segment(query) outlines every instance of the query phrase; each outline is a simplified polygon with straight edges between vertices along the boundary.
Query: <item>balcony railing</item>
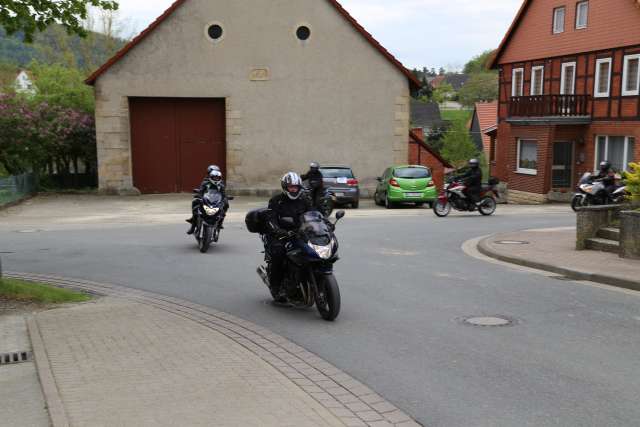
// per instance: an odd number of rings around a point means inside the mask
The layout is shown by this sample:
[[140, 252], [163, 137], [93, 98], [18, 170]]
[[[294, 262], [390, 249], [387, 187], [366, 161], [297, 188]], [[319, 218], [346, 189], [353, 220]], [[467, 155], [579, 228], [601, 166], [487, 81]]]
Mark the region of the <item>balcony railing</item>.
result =
[[589, 108], [591, 99], [590, 95], [541, 95], [537, 96], [511, 97], [508, 104], [510, 117], [570, 117], [589, 116], [590, 112]]

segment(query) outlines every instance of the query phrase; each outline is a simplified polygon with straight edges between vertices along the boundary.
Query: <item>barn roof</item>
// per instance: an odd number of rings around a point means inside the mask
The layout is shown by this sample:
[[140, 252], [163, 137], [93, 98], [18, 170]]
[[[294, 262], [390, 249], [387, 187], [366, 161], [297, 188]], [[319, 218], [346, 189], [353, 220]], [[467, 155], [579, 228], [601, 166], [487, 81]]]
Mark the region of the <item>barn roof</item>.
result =
[[[177, 9], [188, 0], [176, 0], [169, 8], [136, 37], [127, 44], [110, 59], [93, 73], [85, 82], [90, 85], [94, 85], [97, 79], [151, 33]], [[410, 85], [413, 89], [419, 89], [422, 85], [420, 81], [406, 68], [386, 49], [349, 14], [337, 0], [325, 0], [331, 5], [361, 34], [364, 38], [402, 73], [408, 78]]]
[[412, 98], [410, 103], [411, 113], [411, 122], [412, 126], [425, 128], [442, 125], [443, 123], [439, 106], [436, 102], [423, 102]]
[[446, 160], [436, 151], [422, 138], [415, 132], [411, 129], [409, 133], [410, 138], [410, 142], [416, 143], [420, 145], [436, 158], [436, 159], [442, 163], [444, 167], [449, 168], [453, 168], [453, 166]]

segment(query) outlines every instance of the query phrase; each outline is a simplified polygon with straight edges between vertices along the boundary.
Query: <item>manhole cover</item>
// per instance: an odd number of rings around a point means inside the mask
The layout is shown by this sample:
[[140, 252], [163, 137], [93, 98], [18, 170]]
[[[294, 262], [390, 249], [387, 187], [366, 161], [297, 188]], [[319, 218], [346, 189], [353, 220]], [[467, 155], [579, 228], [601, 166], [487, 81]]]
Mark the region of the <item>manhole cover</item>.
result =
[[467, 317], [462, 319], [462, 323], [473, 326], [490, 327], [500, 327], [511, 326], [515, 324], [515, 320], [511, 318], [504, 316], [498, 315], [500, 316], [479, 316]]
[[27, 234], [30, 233], [38, 233], [42, 231], [43, 230], [35, 229], [27, 229], [23, 230], [19, 230], [15, 232], [20, 233]]
[[509, 240], [502, 240], [494, 242], [497, 244], [504, 245], [526, 245], [530, 243], [530, 242], [525, 241]]

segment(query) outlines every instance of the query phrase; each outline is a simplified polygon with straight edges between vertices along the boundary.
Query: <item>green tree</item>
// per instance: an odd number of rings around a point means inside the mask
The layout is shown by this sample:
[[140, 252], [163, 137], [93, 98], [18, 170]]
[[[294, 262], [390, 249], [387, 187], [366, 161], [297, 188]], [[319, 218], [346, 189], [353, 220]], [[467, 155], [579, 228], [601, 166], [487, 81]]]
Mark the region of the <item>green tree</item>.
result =
[[93, 114], [95, 106], [94, 101], [94, 96], [91, 88], [84, 84], [84, 76], [77, 68], [69, 68], [59, 65], [46, 65], [37, 63], [33, 63], [31, 69], [34, 76], [34, 84], [36, 89], [35, 102], [45, 102], [49, 104], [84, 112]]
[[87, 33], [81, 22], [88, 17], [88, 5], [105, 10], [118, 10], [118, 3], [112, 0], [0, 0], [0, 24], [4, 27], [8, 34], [12, 34], [22, 30], [26, 41], [31, 42], [35, 33], [44, 30], [51, 25], [57, 23], [63, 26], [69, 34], [77, 34], [84, 37]]
[[494, 51], [492, 50], [487, 50], [481, 54], [474, 57], [464, 66], [463, 74], [485, 73], [489, 71], [489, 61]]
[[458, 98], [459, 102], [468, 107], [472, 107], [477, 102], [488, 102], [496, 100], [498, 98], [499, 88], [498, 75], [495, 73], [478, 73], [470, 75], [471, 77], [458, 93]]
[[454, 167], [459, 168], [464, 166], [468, 160], [477, 156], [478, 152], [477, 148], [473, 142], [470, 134], [465, 122], [461, 120], [456, 120], [448, 130], [445, 135], [441, 152], [442, 156], [450, 162]]
[[451, 100], [455, 95], [455, 91], [450, 83], [442, 83], [438, 88], [434, 89], [432, 93], [432, 97], [431, 97], [433, 101], [438, 103], [442, 103], [448, 100]]

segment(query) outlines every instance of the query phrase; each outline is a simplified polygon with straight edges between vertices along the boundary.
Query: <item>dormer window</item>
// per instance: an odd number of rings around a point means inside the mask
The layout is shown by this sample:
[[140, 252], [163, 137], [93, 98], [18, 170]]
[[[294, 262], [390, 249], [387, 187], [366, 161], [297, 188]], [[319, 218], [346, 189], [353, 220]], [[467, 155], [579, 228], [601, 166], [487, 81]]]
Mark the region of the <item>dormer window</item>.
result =
[[565, 7], [559, 7], [554, 9], [553, 16], [553, 34], [559, 34], [565, 32], [565, 19], [566, 11]]
[[583, 1], [578, 3], [577, 2], [576, 13], [576, 29], [586, 29], [588, 24], [588, 19], [589, 1]]

